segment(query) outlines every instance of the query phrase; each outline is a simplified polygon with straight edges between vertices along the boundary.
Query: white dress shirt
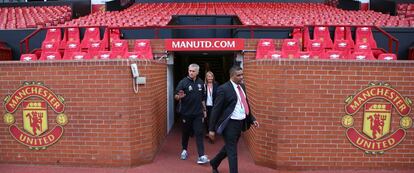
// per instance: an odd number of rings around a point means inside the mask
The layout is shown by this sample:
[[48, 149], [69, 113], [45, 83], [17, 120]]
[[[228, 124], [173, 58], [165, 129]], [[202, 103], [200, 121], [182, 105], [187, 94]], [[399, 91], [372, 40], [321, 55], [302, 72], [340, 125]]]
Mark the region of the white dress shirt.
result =
[[209, 90], [208, 85], [209, 84], [206, 84], [207, 95], [206, 106], [213, 106], [213, 85]]
[[[245, 109], [243, 108], [241, 100], [237, 86], [238, 86], [237, 84], [230, 80], [231, 84], [233, 85], [233, 89], [234, 89], [237, 95], [237, 103], [233, 112], [232, 113], [230, 118], [236, 120], [242, 120], [246, 118]], [[245, 93], [242, 88], [241, 86], [240, 88], [245, 96]]]

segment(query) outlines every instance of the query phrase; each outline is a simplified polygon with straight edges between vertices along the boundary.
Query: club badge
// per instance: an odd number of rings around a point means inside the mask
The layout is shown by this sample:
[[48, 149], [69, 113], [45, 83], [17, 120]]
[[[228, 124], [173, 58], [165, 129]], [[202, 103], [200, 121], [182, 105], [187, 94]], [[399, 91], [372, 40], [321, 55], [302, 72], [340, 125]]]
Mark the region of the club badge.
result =
[[[37, 149], [35, 150], [43, 149], [57, 142], [62, 137], [64, 128], [63, 128], [68, 122], [68, 118], [64, 113], [64, 98], [56, 94], [42, 83], [40, 82], [26, 82], [12, 94], [7, 96], [4, 99], [4, 106], [6, 113], [3, 117], [4, 123], [9, 124], [9, 132], [13, 138], [22, 144], [27, 146], [31, 149]], [[54, 114], [50, 116], [56, 117], [56, 124], [54, 127], [50, 127], [48, 121], [49, 116], [48, 113], [48, 108], [53, 109]], [[17, 113], [21, 113], [22, 113], [21, 117], [15, 117]]]
[[[412, 127], [412, 119], [409, 115], [412, 106], [412, 102], [410, 98], [404, 97], [396, 90], [392, 88], [389, 84], [383, 83], [376, 84], [372, 83], [367, 87], [363, 89], [353, 96], [349, 96], [346, 100], [345, 110], [346, 114], [342, 118], [342, 126], [346, 128], [345, 132], [348, 139], [353, 145], [365, 151], [365, 153], [378, 154], [376, 153], [382, 154], [386, 151], [398, 145], [406, 136], [406, 130]], [[400, 114], [396, 117], [392, 117], [393, 112]]]

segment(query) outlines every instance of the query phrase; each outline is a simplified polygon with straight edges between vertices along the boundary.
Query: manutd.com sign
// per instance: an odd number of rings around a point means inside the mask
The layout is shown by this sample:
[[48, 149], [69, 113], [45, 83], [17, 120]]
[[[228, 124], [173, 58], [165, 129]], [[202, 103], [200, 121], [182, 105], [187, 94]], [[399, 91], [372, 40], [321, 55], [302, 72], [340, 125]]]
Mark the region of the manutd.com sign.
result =
[[211, 50], [220, 51], [232, 51], [243, 50], [244, 48], [244, 40], [242, 39], [166, 39], [165, 42], [165, 47], [167, 51], [207, 51]]

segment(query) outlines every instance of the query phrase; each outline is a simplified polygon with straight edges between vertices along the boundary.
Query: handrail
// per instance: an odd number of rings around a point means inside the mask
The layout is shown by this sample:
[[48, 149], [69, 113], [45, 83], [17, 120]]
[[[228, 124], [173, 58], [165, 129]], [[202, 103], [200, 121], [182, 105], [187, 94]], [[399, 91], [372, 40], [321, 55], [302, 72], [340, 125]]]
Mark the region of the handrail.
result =
[[19, 44], [20, 44], [20, 52], [22, 55], [23, 51], [22, 51], [23, 49], [23, 43], [25, 43], [26, 47], [26, 51], [25, 51], [26, 53], [29, 52], [29, 42], [30, 38], [31, 38], [43, 29], [41, 28], [36, 29], [34, 32], [33, 32], [27, 36], [22, 40], [21, 40]]
[[389, 38], [388, 40], [388, 44], [389, 48], [388, 52], [392, 52], [392, 49], [393, 41], [397, 42], [396, 43], [396, 48], [395, 52], [398, 53], [399, 41], [398, 39], [397, 39], [393, 36], [388, 33], [382, 29], [376, 26], [375, 27], [376, 29], [387, 36]]

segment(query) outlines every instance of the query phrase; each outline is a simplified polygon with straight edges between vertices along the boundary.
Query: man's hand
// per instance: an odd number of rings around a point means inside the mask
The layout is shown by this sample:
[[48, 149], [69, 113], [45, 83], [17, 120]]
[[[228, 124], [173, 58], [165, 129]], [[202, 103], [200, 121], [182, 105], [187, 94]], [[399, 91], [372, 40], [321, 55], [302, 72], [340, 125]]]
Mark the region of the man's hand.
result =
[[186, 96], [186, 95], [183, 90], [179, 90], [179, 92], [175, 95], [175, 99], [178, 100], [179, 100], [184, 97]]
[[208, 133], [209, 138], [213, 141], [215, 140], [215, 132], [213, 131], [209, 131], [209, 135]]
[[256, 128], [260, 127], [259, 126], [259, 125], [258, 121], [254, 121], [253, 124], [255, 127]]

